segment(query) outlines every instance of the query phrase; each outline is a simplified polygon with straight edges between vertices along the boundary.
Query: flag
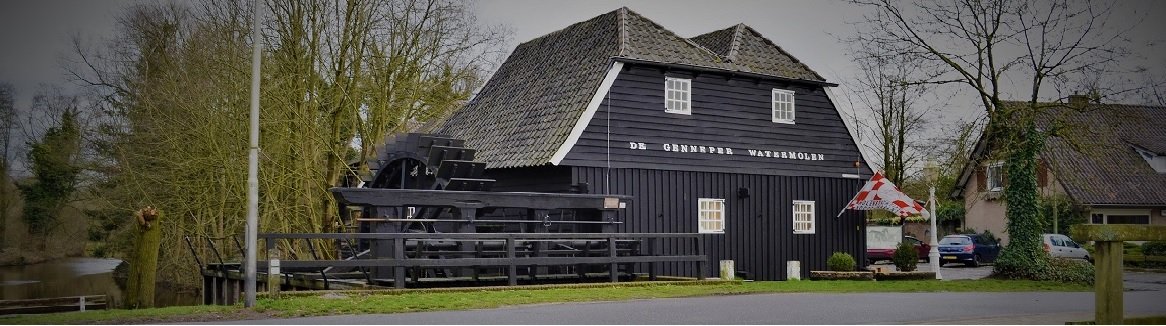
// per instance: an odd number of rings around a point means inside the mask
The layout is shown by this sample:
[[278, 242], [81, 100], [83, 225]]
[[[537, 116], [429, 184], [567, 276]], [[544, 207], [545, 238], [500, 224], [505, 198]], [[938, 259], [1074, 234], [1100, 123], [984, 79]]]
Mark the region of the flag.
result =
[[847, 205], [846, 209], [861, 210], [883, 209], [890, 211], [901, 217], [905, 217], [918, 214], [922, 214], [924, 207], [900, 191], [901, 190], [879, 172], [874, 174], [871, 178], [851, 201]]

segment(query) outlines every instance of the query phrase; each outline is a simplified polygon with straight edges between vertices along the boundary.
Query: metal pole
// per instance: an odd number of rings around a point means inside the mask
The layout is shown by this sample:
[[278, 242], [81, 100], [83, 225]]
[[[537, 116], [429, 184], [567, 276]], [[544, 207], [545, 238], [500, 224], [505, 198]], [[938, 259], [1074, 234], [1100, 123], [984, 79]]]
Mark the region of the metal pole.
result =
[[929, 203], [930, 209], [929, 213], [930, 227], [931, 228], [930, 237], [929, 263], [932, 270], [935, 274], [937, 280], [941, 280], [943, 279], [941, 274], [940, 267], [937, 236], [936, 219], [935, 213], [936, 211], [935, 188], [933, 184], [929, 189]]
[[258, 167], [259, 135], [259, 110], [260, 72], [262, 41], [259, 26], [261, 17], [259, 0], [253, 0], [253, 44], [250, 112], [250, 140], [248, 170], [248, 203], [247, 212], [245, 280], [245, 307], [250, 308], [254, 307], [256, 299], [257, 255], [258, 202], [258, 183], [257, 179]]

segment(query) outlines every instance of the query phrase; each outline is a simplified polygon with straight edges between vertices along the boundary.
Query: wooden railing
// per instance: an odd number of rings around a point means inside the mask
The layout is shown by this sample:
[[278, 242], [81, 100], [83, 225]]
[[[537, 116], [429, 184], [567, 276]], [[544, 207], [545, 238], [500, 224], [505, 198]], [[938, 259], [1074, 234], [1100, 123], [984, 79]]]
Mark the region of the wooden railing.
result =
[[54, 298], [28, 299], [14, 300], [0, 300], [0, 315], [9, 314], [32, 314], [77, 311], [83, 311], [95, 309], [108, 309], [107, 295], [89, 295], [87, 296], [64, 297]]
[[[316, 233], [312, 234], [261, 234], [269, 253], [280, 240], [307, 239], [387, 240], [391, 245], [390, 257], [374, 257], [367, 259], [335, 260], [280, 260], [280, 268], [318, 268], [347, 266], [358, 267], [391, 267], [394, 287], [403, 288], [406, 283], [406, 268], [457, 267], [461, 268], [484, 267], [504, 267], [509, 285], [517, 285], [518, 266], [585, 265], [606, 265], [612, 282], [618, 281], [618, 264], [647, 263], [651, 279], [655, 277], [658, 264], [664, 262], [693, 262], [697, 264], [698, 278], [702, 279], [709, 274], [708, 258], [704, 251], [703, 237], [698, 234], [648, 233], [434, 233]], [[407, 243], [419, 248], [417, 244], [437, 241], [457, 243], [459, 248], [448, 258], [421, 258], [425, 254], [408, 256]], [[538, 249], [537, 243], [551, 243], [557, 241], [587, 241], [606, 244], [596, 251], [582, 250], [554, 250], [547, 248]], [[663, 250], [662, 242], [665, 238], [691, 241], [693, 254], [677, 255], [666, 255], [659, 253]], [[493, 257], [482, 257], [483, 249], [474, 247], [487, 242], [497, 243], [498, 251]], [[619, 246], [631, 242], [644, 246], [634, 251]], [[268, 262], [260, 261], [260, 270], [265, 270]], [[533, 247], [521, 244], [536, 243]]]

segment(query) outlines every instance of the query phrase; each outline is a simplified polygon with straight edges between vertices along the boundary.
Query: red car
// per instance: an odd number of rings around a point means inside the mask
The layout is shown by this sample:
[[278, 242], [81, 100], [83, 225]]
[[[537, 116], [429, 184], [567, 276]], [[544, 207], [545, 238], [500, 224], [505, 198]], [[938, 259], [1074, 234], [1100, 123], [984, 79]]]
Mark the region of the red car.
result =
[[[881, 260], [891, 260], [896, 250], [895, 248], [885, 249], [876, 249], [868, 248], [866, 251], [867, 260], [870, 265], [872, 265]], [[930, 245], [910, 236], [906, 236], [902, 239], [912, 244], [916, 249], [919, 259], [926, 261], [928, 261], [928, 257], [930, 249]]]

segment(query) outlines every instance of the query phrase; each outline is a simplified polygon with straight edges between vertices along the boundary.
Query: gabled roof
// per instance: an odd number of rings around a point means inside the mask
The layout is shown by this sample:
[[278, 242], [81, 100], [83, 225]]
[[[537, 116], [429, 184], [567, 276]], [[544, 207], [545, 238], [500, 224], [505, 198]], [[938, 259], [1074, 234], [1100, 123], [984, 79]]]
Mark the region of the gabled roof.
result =
[[1166, 206], [1166, 174], [1158, 173], [1134, 148], [1139, 147], [1152, 151], [1160, 155], [1166, 153], [1166, 107], [1110, 104], [1096, 104], [1086, 107], [1082, 112], [1066, 115], [1066, 123], [1077, 129], [1077, 133], [1068, 139], [1055, 137], [1048, 139], [1042, 154], [1072, 199], [1082, 204], [1097, 206], [1112, 205], [1129, 205]]
[[824, 81], [825, 79], [768, 39], [749, 26], [742, 24], [738, 24], [731, 27], [694, 37], [692, 40], [715, 52], [732, 64], [740, 71], [766, 75], [791, 77], [795, 79]]
[[[1051, 109], [1039, 123], [1047, 128], [1054, 121], [1068, 127], [1066, 137], [1050, 137], [1040, 154], [1070, 197], [1079, 204], [1095, 206], [1166, 206], [1166, 174], [1159, 173], [1134, 149], [1138, 147], [1160, 154], [1166, 154], [1166, 107], [1113, 104], [1089, 104], [1082, 106], [1059, 104], [1043, 104]], [[957, 189], [952, 197], [958, 197], [988, 150], [987, 141], [982, 136], [957, 184]]]
[[711, 49], [700, 40], [720, 31], [689, 39], [680, 37], [656, 23], [624, 7], [520, 44], [471, 101], [451, 115], [435, 132], [466, 140], [468, 146], [478, 150], [477, 160], [488, 162], [488, 168], [536, 166], [548, 163], [564, 143], [596, 93], [613, 61], [634, 62], [690, 67], [696, 69], [737, 73], [830, 86], [823, 78], [748, 27], [733, 27], [741, 30], [729, 42], [742, 48], [735, 61]]

